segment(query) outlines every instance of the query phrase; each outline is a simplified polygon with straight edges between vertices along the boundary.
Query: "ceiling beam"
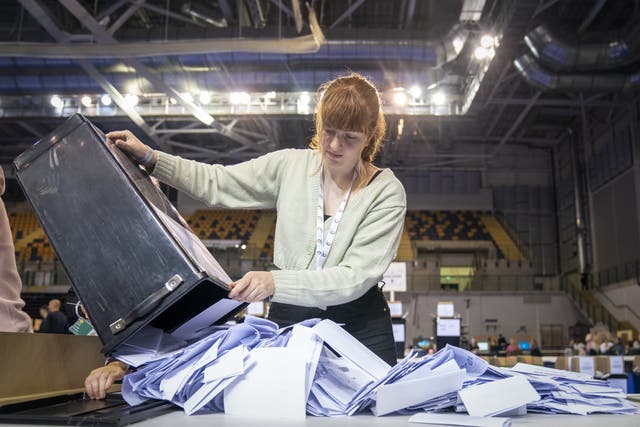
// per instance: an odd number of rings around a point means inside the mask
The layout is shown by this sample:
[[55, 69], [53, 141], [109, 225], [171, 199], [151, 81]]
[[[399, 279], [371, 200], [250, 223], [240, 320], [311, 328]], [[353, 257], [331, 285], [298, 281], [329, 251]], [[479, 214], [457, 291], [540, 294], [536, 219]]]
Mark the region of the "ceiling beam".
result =
[[[146, 133], [149, 138], [161, 147], [161, 143], [155, 135], [153, 131], [136, 110], [128, 105], [125, 101], [123, 96], [119, 92], [92, 64], [85, 60], [77, 60], [78, 64], [109, 94], [114, 101], [131, 120]], [[46, 12], [37, 0], [20, 0], [21, 4], [31, 13], [38, 22], [43, 19], [43, 26], [59, 42], [63, 42], [66, 40], [59, 29], [55, 25], [52, 20], [44, 18], [46, 16]]]
[[541, 91], [537, 91], [534, 96], [530, 99], [528, 104], [525, 107], [520, 113], [516, 119], [497, 145], [493, 149], [491, 153], [494, 157], [498, 152], [504, 145], [508, 141], [511, 136], [518, 128], [527, 116], [532, 108], [536, 105], [536, 102], [541, 95]]
[[[141, 75], [155, 86], [178, 100], [181, 105], [195, 117], [206, 125], [210, 125], [214, 122], [214, 118], [201, 108], [188, 99], [181, 93], [165, 83], [156, 73], [138, 60], [134, 58], [124, 59], [124, 62], [136, 69]], [[110, 33], [106, 31], [86, 10], [77, 0], [59, 0], [59, 2], [75, 16], [96, 38], [99, 43], [108, 44], [113, 44], [117, 42]]]
[[341, 16], [336, 19], [330, 27], [330, 29], [332, 29], [339, 25], [343, 21], [351, 16], [353, 12], [363, 4], [365, 0], [358, 0], [350, 6]]

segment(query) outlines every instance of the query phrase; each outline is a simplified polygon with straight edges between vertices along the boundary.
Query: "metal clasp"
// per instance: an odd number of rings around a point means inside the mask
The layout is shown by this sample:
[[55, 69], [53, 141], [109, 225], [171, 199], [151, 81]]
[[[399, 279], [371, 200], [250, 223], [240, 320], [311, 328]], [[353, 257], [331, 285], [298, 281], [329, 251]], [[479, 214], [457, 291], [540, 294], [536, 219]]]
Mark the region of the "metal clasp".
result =
[[176, 289], [183, 281], [182, 277], [178, 274], [176, 274], [170, 278], [165, 284], [166, 289], [170, 291], [170, 292]]

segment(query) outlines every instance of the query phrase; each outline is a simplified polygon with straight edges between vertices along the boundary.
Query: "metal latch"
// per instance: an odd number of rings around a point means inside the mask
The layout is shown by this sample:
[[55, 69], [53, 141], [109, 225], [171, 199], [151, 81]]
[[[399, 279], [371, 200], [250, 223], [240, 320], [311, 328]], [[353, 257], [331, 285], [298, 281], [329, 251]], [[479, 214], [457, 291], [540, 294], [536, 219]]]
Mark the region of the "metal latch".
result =
[[110, 329], [113, 334], [115, 334], [119, 332], [124, 329], [125, 325], [125, 320], [121, 318], [110, 324]]
[[165, 286], [170, 292], [176, 289], [183, 281], [183, 280], [179, 274], [176, 274], [170, 278], [165, 284]]
[[114, 334], [121, 332], [130, 324], [136, 320], [145, 316], [159, 305], [166, 296], [177, 288], [183, 281], [182, 277], [178, 274], [174, 274], [168, 281], [164, 283], [164, 286], [153, 293], [146, 298], [125, 316], [110, 324], [110, 329], [113, 335]]

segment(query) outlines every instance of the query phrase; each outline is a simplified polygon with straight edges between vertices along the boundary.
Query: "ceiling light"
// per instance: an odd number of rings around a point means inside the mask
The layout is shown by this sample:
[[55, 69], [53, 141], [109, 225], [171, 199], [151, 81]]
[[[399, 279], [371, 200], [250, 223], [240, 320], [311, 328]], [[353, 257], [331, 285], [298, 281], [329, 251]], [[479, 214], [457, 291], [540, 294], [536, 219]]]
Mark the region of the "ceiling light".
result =
[[419, 98], [421, 95], [422, 94], [422, 90], [419, 86], [415, 85], [409, 89], [409, 93], [415, 98]]
[[407, 101], [407, 96], [405, 92], [401, 89], [400, 90], [396, 90], [393, 95], [393, 100], [394, 104], [398, 106], [402, 106], [406, 105]]
[[126, 94], [124, 98], [124, 100], [125, 104], [129, 107], [133, 107], [137, 105], [139, 101], [139, 99], [137, 95], [131, 94]]
[[194, 98], [193, 99], [193, 95], [189, 92], [185, 92], [181, 93], [182, 98], [186, 101], [190, 103], [192, 103]]
[[444, 92], [439, 91], [434, 93], [431, 97], [431, 102], [436, 105], [442, 105], [446, 103], [446, 96]]
[[452, 43], [456, 54], [460, 53], [464, 45], [464, 43], [463, 39], [459, 37], [455, 37]]
[[310, 102], [310, 97], [308, 92], [302, 92], [299, 97], [299, 102], [304, 105], [308, 105]]
[[230, 103], [233, 105], [246, 104], [250, 103], [250, 95], [246, 92], [232, 92], [229, 96]]
[[84, 95], [83, 97], [82, 95], [81, 101], [82, 105], [86, 107], [90, 107], [92, 104], [92, 99], [88, 95]]
[[477, 60], [481, 60], [485, 59], [488, 55], [488, 50], [481, 46], [480, 46], [476, 48], [474, 52], [474, 56]]
[[169, 102], [173, 105], [177, 104], [177, 100], [175, 98], [171, 97], [169, 98]]
[[62, 108], [64, 104], [64, 101], [57, 95], [53, 95], [50, 100], [51, 105], [55, 107], [56, 108]]
[[482, 36], [480, 40], [480, 44], [483, 48], [488, 49], [494, 46], [494, 38], [491, 34], [486, 34]]
[[101, 98], [101, 103], [106, 106], [110, 106], [112, 104], [112, 100], [110, 96], [106, 94], [103, 94]]
[[201, 104], [209, 104], [211, 101], [211, 95], [209, 92], [205, 91], [204, 91], [199, 94], [199, 100]]

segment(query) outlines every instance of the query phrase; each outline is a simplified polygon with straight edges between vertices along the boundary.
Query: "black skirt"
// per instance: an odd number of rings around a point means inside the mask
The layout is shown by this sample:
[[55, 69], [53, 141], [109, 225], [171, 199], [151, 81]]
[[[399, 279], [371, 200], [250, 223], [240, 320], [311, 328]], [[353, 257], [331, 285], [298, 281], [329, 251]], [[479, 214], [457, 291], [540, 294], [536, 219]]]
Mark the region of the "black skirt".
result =
[[282, 328], [312, 318], [329, 319], [337, 323], [342, 324], [343, 328], [381, 358], [392, 366], [397, 363], [397, 357], [389, 309], [381, 288], [374, 286], [361, 297], [353, 301], [341, 305], [329, 306], [325, 310], [315, 307], [308, 307], [279, 303], [272, 303], [269, 310], [268, 319], [274, 321]]

